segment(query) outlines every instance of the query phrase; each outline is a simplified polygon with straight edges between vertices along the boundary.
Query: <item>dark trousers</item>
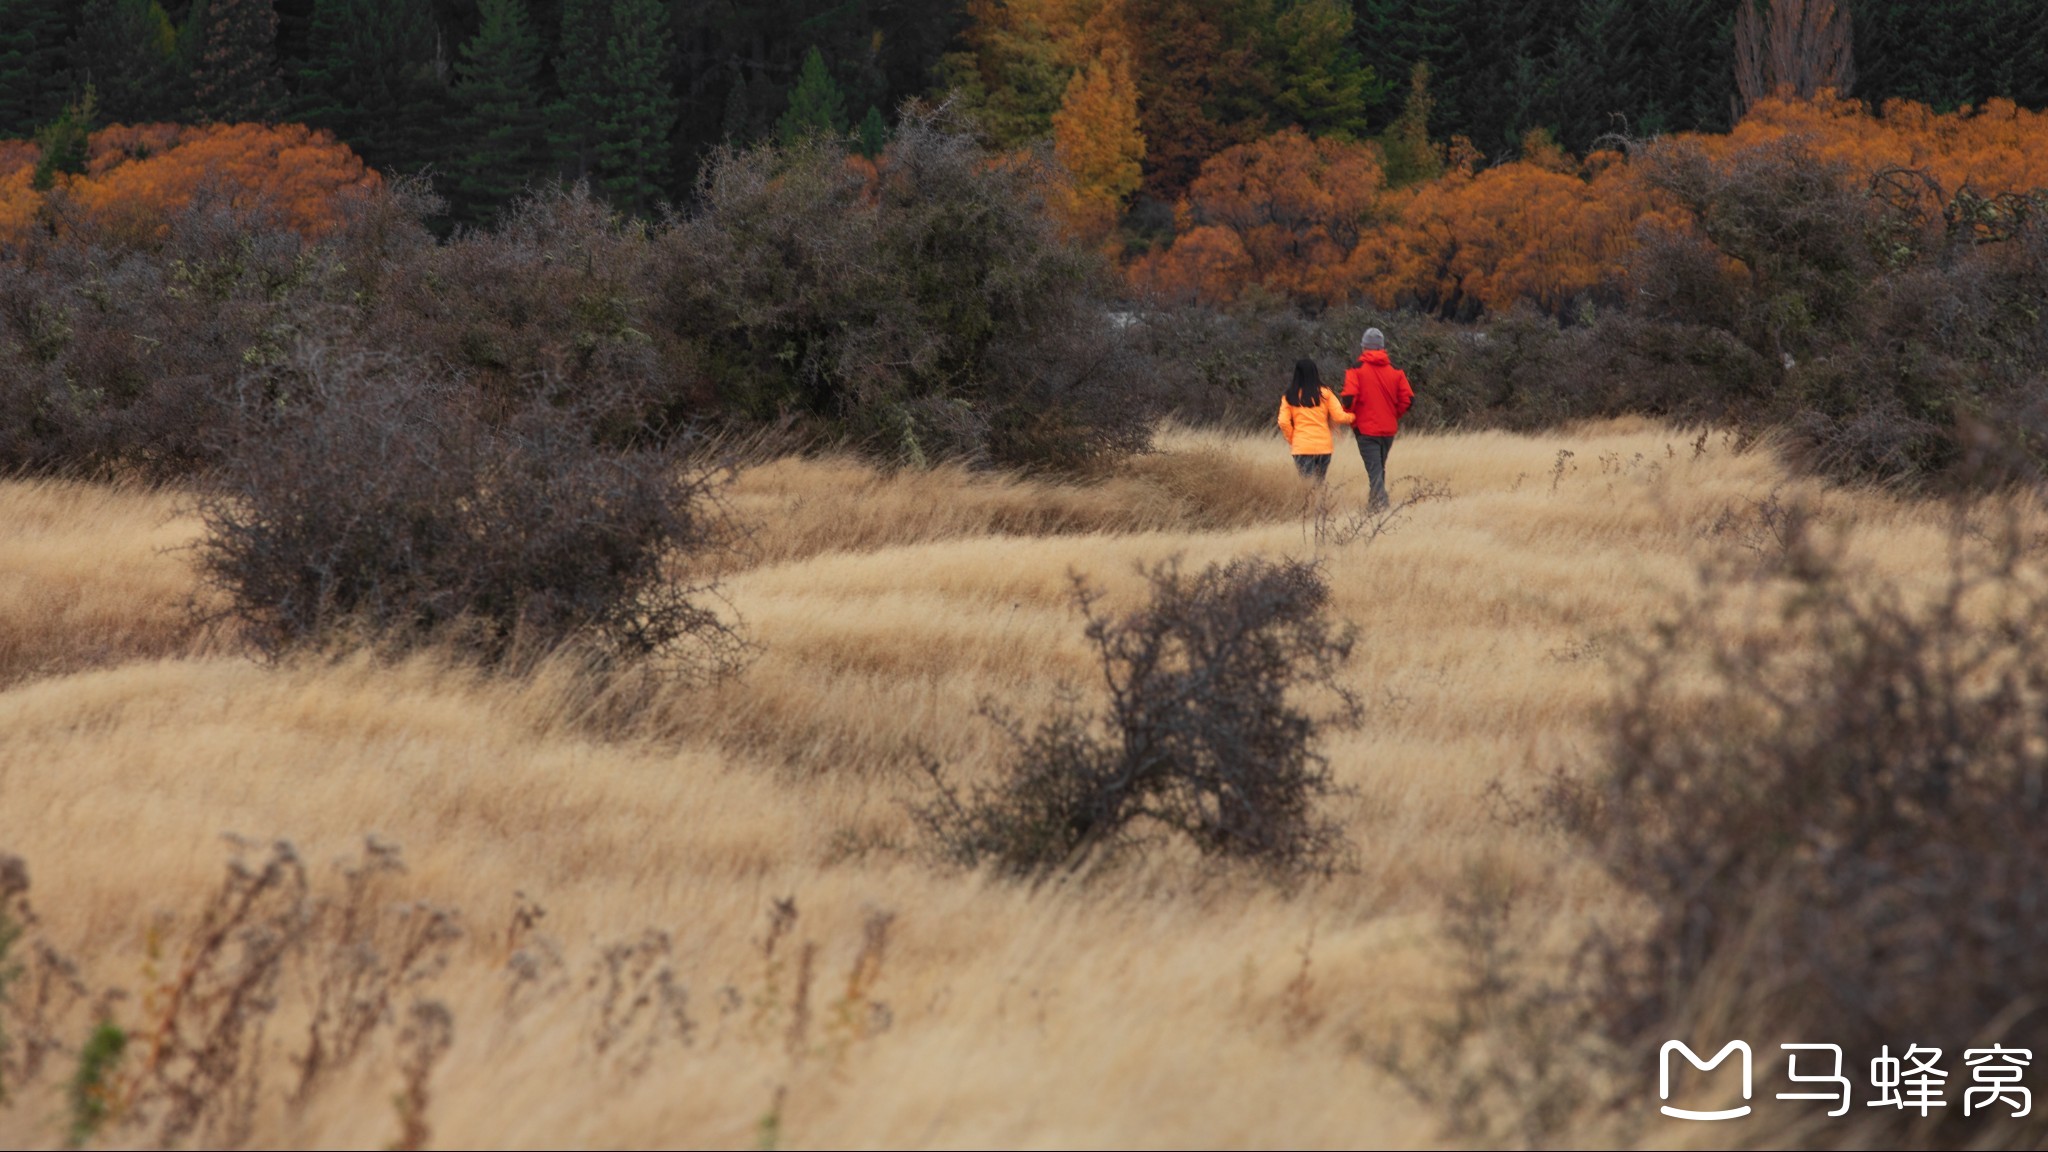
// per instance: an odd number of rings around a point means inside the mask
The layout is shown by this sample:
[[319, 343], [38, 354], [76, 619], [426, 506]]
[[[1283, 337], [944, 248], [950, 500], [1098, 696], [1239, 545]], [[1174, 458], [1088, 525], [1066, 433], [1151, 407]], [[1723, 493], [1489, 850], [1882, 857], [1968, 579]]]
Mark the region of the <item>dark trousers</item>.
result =
[[1325, 482], [1331, 459], [1331, 454], [1319, 455], [1294, 455], [1293, 459], [1301, 477], [1320, 483]]
[[1395, 437], [1356, 435], [1355, 438], [1370, 481], [1369, 507], [1379, 509], [1387, 507], [1389, 502], [1385, 481], [1386, 461]]

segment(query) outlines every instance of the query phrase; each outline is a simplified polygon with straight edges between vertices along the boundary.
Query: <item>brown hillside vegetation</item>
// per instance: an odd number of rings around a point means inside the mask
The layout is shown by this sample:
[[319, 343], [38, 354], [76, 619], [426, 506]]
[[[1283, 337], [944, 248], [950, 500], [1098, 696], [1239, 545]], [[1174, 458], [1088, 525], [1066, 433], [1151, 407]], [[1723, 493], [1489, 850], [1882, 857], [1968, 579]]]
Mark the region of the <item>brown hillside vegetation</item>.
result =
[[[393, 1021], [295, 1102], [314, 1011], [326, 970], [309, 960], [264, 991], [278, 1006], [232, 1082], [262, 1074], [249, 1116], [195, 1120], [199, 1140], [294, 1146], [478, 1146], [1383, 1145], [1439, 1139], [1449, 1117], [1416, 1102], [1372, 1058], [1396, 1033], [1446, 1009], [1440, 910], [1476, 869], [1513, 883], [1534, 920], [1562, 933], [1617, 904], [1609, 884], [1551, 833], [1499, 819], [1487, 785], [1521, 786], [1586, 754], [1615, 673], [1603, 655], [1673, 610], [1708, 559], [1738, 547], [1729, 519], [1775, 493], [1810, 498], [1861, 566], [1909, 582], [1941, 576], [1947, 541], [1940, 509], [1794, 478], [1767, 452], [1631, 421], [1530, 436], [1487, 433], [1404, 436], [1393, 472], [1449, 488], [1376, 540], [1318, 541], [1286, 457], [1270, 439], [1175, 431], [1119, 477], [1088, 486], [939, 469], [886, 473], [844, 459], [785, 459], [745, 472], [731, 498], [752, 536], [724, 589], [759, 651], [743, 677], [707, 689], [668, 684], [632, 708], [559, 666], [519, 678], [481, 676], [431, 656], [253, 661], [187, 623], [195, 585], [179, 546], [198, 531], [179, 494], [41, 480], [0, 483], [0, 845], [28, 863], [38, 939], [79, 965], [41, 1022], [12, 1016], [0, 1145], [57, 1146], [77, 1110], [65, 1097], [96, 1010], [136, 1032], [121, 1070], [86, 1095], [119, 1111], [150, 1035], [239, 834], [252, 867], [289, 840], [318, 894], [346, 888], [333, 862], [360, 858], [365, 835], [401, 849], [407, 872], [372, 881], [380, 897], [454, 910], [464, 935], [385, 984]], [[1347, 676], [1367, 707], [1363, 726], [1327, 744], [1357, 869], [1289, 890], [1164, 848], [1127, 867], [1031, 887], [939, 867], [919, 847], [908, 807], [927, 798], [926, 759], [970, 781], [991, 770], [1002, 736], [976, 709], [987, 698], [1026, 718], [1100, 684], [1071, 599], [1070, 573], [1084, 573], [1120, 609], [1144, 591], [1138, 566], [1178, 555], [1192, 566], [1247, 554], [1324, 558], [1337, 614], [1361, 630]], [[435, 1062], [432, 1017], [407, 1014], [424, 997], [452, 1013], [452, 1046]], [[1361, 469], [1345, 454], [1333, 467], [1338, 504], [1363, 505]], [[111, 1127], [108, 1140], [157, 1143], [163, 1132]], [[59, 1044], [26, 1076], [39, 1037]]]

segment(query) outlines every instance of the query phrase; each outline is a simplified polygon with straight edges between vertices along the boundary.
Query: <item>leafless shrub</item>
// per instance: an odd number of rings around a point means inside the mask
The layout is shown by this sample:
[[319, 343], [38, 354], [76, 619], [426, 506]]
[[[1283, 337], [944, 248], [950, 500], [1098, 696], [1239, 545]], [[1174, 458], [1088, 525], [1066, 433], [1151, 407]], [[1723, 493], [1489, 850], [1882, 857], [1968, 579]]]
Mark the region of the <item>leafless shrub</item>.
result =
[[1304, 531], [1319, 556], [1326, 550], [1342, 549], [1357, 544], [1369, 544], [1397, 530], [1418, 505], [1450, 499], [1451, 490], [1447, 484], [1416, 476], [1400, 483], [1404, 492], [1385, 506], [1341, 509], [1338, 495], [1327, 485], [1314, 486], [1304, 495]]
[[7, 1042], [0, 1050], [0, 1070], [6, 1081], [24, 1085], [38, 1079], [52, 1058], [65, 1052], [67, 1045], [60, 1034], [61, 1025], [73, 1009], [87, 1000], [91, 993], [75, 960], [40, 938], [29, 948], [26, 960], [15, 965], [5, 982], [14, 986], [0, 1000], [10, 1021], [0, 1032], [0, 1039]]
[[697, 552], [723, 545], [728, 525], [717, 496], [728, 471], [690, 458], [680, 442], [616, 449], [599, 442], [591, 410], [525, 402], [491, 422], [479, 416], [460, 393], [410, 364], [307, 347], [283, 385], [297, 389], [267, 424], [232, 452], [199, 506], [208, 531], [197, 557], [204, 578], [225, 593], [230, 613], [263, 648], [273, 652], [352, 627], [403, 644], [448, 638], [489, 661], [578, 642], [610, 660], [695, 655], [712, 672], [729, 668], [739, 649], [735, 627], [706, 602], [714, 589], [679, 572]]
[[1150, 430], [1125, 418], [1131, 398], [1147, 381], [1100, 302], [1102, 268], [1064, 239], [1044, 203], [1054, 175], [1039, 161], [991, 158], [944, 110], [911, 110], [902, 118], [889, 150], [870, 165], [849, 155], [843, 143], [819, 137], [797, 146], [718, 151], [707, 164], [694, 209], [658, 237], [662, 274], [657, 321], [699, 349], [725, 408], [756, 420], [791, 414], [882, 459], [914, 465], [952, 459], [1011, 467], [1070, 470], [1146, 445]]
[[[1994, 1042], [2039, 1050], [2048, 1044], [2048, 982], [2042, 923], [2030, 910], [2046, 899], [2048, 774], [2048, 581], [2016, 532], [1956, 536], [1954, 569], [1947, 585], [1926, 598], [1849, 575], [1824, 549], [1797, 539], [1804, 522], [1788, 521], [1796, 563], [1725, 574], [1635, 653], [1597, 772], [1557, 780], [1545, 806], [1624, 889], [1640, 897], [1641, 927], [1610, 927], [1593, 940], [1589, 1024], [1646, 1062], [1656, 1043], [1706, 1024], [1840, 1044], [1852, 1052], [1908, 1040], [1955, 1054]], [[1940, 1115], [1927, 1119], [1867, 1114], [1845, 1140], [1936, 1146], [2034, 1143], [2039, 1122]]]
[[[431, 1140], [432, 1077], [454, 1041], [454, 1018], [431, 985], [445, 971], [458, 930], [458, 916], [403, 898], [404, 867], [396, 849], [367, 838], [361, 851], [326, 869], [307, 869], [289, 843], [272, 844], [254, 863], [237, 858], [194, 918], [161, 915], [149, 931], [144, 989], [138, 998], [113, 988], [84, 1003], [85, 989], [73, 965], [50, 969], [77, 988], [44, 1004], [21, 993], [38, 979], [36, 968], [0, 988], [0, 1017], [11, 1040], [29, 1039], [48, 1056], [70, 1056], [74, 1072], [55, 1093], [64, 1110], [52, 1115], [67, 1142], [238, 1147], [252, 1141], [262, 1117], [303, 1115], [349, 1066], [380, 1050], [392, 1052], [398, 1077], [393, 1148], [423, 1148]], [[715, 1045], [737, 1038], [788, 1060], [781, 1101], [801, 1066], [822, 1058], [836, 1072], [870, 1039], [891, 1027], [891, 1007], [879, 996], [895, 914], [867, 908], [838, 992], [824, 975], [820, 942], [799, 936], [796, 902], [774, 900], [759, 948], [759, 976], [717, 990]], [[698, 1033], [670, 934], [656, 930], [599, 949], [582, 980], [565, 979], [562, 950], [533, 931], [543, 914], [538, 904], [521, 895], [508, 931], [506, 1020], [515, 1020], [539, 1001], [568, 995], [582, 1016], [588, 1052], [629, 1077], [645, 1074], [664, 1050], [695, 1045]], [[10, 925], [29, 926], [26, 867], [0, 852], [0, 892]], [[18, 1042], [7, 1051], [6, 1086], [13, 1092], [35, 1081]], [[47, 939], [18, 933], [6, 937], [1, 963], [20, 946], [55, 955]], [[728, 1020], [742, 1024], [738, 1036], [727, 1036]], [[304, 1037], [276, 1036], [281, 1026]]]
[[90, 994], [76, 963], [45, 940], [29, 935], [37, 921], [29, 900], [30, 878], [26, 862], [15, 856], [0, 852], [0, 1106], [9, 1103], [9, 1092], [37, 1081], [53, 1055], [61, 1054], [66, 1047], [59, 1034], [66, 1014]]
[[[26, 930], [25, 922], [28, 917], [26, 897], [29, 886], [27, 866], [18, 856], [0, 855], [0, 1009], [13, 1010], [16, 995], [11, 988], [21, 978], [22, 968], [14, 953]], [[24, 1078], [12, 1054], [16, 1041], [10, 1039], [5, 1019], [0, 1017], [0, 1102], [5, 1102], [6, 1083]]]
[[289, 1106], [305, 1106], [328, 1075], [359, 1057], [371, 1032], [396, 1023], [391, 1005], [399, 993], [437, 972], [456, 933], [451, 914], [386, 900], [378, 880], [402, 871], [395, 850], [370, 841], [360, 859], [338, 865], [338, 892], [321, 891], [289, 843], [276, 843], [258, 866], [236, 858], [187, 931], [161, 924], [150, 936], [149, 983], [136, 1006], [141, 1018], [131, 1028], [116, 1024], [115, 1006], [126, 997], [117, 990], [100, 999], [72, 1091], [73, 1130], [79, 1139], [112, 1123], [166, 1145], [192, 1140], [226, 1148], [245, 1144], [272, 1068], [270, 1030], [295, 973], [309, 1010], [305, 1046], [290, 1058], [298, 1080], [283, 1097]]
[[[1206, 855], [1249, 862], [1283, 873], [1335, 868], [1345, 849], [1340, 829], [1316, 805], [1337, 790], [1314, 741], [1322, 727], [1355, 722], [1357, 702], [1336, 677], [1353, 644], [1353, 631], [1327, 620], [1328, 589], [1317, 565], [1241, 558], [1188, 577], [1171, 561], [1146, 571], [1152, 597], [1146, 606], [1120, 619], [1097, 613], [1098, 594], [1076, 575], [1073, 590], [1109, 692], [1107, 711], [1094, 713], [1072, 696], [1033, 730], [991, 707], [984, 710], [1008, 735], [1013, 751], [997, 779], [964, 795], [931, 767], [938, 797], [915, 813], [944, 855], [967, 866], [989, 864], [1007, 875], [1026, 876], [1076, 870], [1093, 856], [1127, 847], [1147, 831], [1178, 834]], [[1313, 715], [1296, 697], [1301, 689], [1321, 689], [1336, 701], [1329, 713]]]
[[[779, 946], [795, 929], [799, 915], [795, 899], [791, 896], [774, 900], [770, 906], [767, 930], [757, 944], [761, 955], [762, 971], [760, 991], [753, 999], [750, 1023], [757, 1038], [764, 1038], [773, 1033], [784, 1012], [785, 951]], [[807, 1002], [809, 995], [810, 961], [801, 963], [799, 987], [790, 998], [792, 1002]]]
[[[815, 1053], [812, 1038], [819, 947], [813, 939], [797, 941], [794, 980], [789, 980], [788, 950], [782, 945], [794, 936], [800, 917], [794, 897], [772, 901], [767, 930], [757, 943], [762, 966], [760, 987], [753, 998], [749, 1026], [757, 1042], [780, 1043], [793, 1062], [800, 1063]], [[893, 1017], [887, 1003], [875, 998], [896, 913], [883, 909], [869, 909], [863, 917], [861, 941], [849, 966], [841, 994], [826, 1006], [825, 1041], [819, 1051], [836, 1063], [844, 1060], [853, 1045], [889, 1029]], [[736, 989], [727, 988], [728, 1011], [737, 1011], [745, 1002]]]
[[1762, 498], [1742, 500], [1721, 509], [1699, 533], [1703, 539], [1727, 542], [1750, 556], [1766, 572], [1774, 575], [1794, 566], [1808, 568], [1831, 560], [1813, 551], [1819, 544], [1814, 532], [1822, 523], [1822, 515], [1812, 502], [1798, 497], [1786, 498], [1776, 488]]
[[832, 1005], [828, 1026], [830, 1053], [835, 1061], [842, 1061], [853, 1044], [887, 1030], [893, 1019], [888, 1004], [875, 998], [874, 993], [881, 976], [890, 935], [896, 919], [895, 912], [871, 908], [863, 919], [861, 944], [849, 968], [841, 995]]

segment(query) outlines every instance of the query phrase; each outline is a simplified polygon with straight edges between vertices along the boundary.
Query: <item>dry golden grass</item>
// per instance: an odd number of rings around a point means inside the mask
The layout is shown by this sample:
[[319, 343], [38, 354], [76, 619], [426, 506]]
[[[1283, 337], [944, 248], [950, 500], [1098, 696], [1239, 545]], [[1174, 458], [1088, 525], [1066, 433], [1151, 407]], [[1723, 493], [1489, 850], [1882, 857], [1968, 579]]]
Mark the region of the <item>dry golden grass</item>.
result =
[[0, 485], [0, 687], [25, 677], [187, 650], [195, 638], [187, 605], [195, 593], [189, 573], [165, 552], [189, 541], [197, 529], [173, 495], [68, 482], [50, 481]]
[[[1049, 704], [1060, 682], [1095, 683], [1069, 597], [1069, 572], [1085, 573], [1118, 606], [1135, 602], [1139, 563], [1314, 551], [1291, 466], [1275, 440], [1176, 432], [1125, 476], [1082, 487], [944, 471], [882, 476], [851, 462], [783, 460], [748, 474], [733, 500], [753, 529], [752, 558], [726, 585], [762, 652], [743, 679], [707, 690], [670, 689], [627, 730], [578, 719], [591, 702], [577, 679], [557, 667], [508, 683], [422, 657], [392, 665], [356, 657], [267, 666], [198, 645], [183, 620], [192, 580], [173, 546], [196, 530], [167, 495], [60, 484], [0, 484], [0, 847], [29, 861], [42, 936], [82, 961], [93, 987], [144, 985], [145, 941], [157, 916], [187, 917], [223, 874], [222, 832], [291, 840], [315, 864], [348, 852], [369, 832], [404, 846], [407, 896], [462, 908], [470, 935], [430, 990], [455, 1010], [456, 1045], [434, 1075], [429, 1122], [438, 1145], [985, 1145], [1383, 1145], [1432, 1139], [1439, 1125], [1362, 1057], [1396, 1025], [1440, 1008], [1433, 926], [1441, 898], [1477, 860], [1513, 875], [1542, 914], [1561, 924], [1599, 911], [1606, 890], [1554, 840], [1494, 820], [1482, 793], [1585, 750], [1612, 675], [1600, 651], [1661, 615], [1719, 543], [1702, 537], [1720, 512], [1779, 489], [1808, 491], [1871, 565], [1902, 575], [1940, 567], [1940, 514], [1870, 493], [1818, 492], [1786, 476], [1770, 457], [1632, 422], [1533, 437], [1486, 434], [1402, 438], [1392, 471], [1449, 485], [1389, 537], [1326, 551], [1337, 611], [1362, 629], [1351, 676], [1370, 707], [1365, 727], [1330, 744], [1359, 872], [1289, 893], [1167, 854], [1125, 871], [1031, 889], [938, 870], [907, 850], [925, 755], [973, 776], [1001, 750], [975, 706], [989, 697], [1028, 717]], [[698, 1029], [690, 1046], [668, 1042], [640, 1072], [593, 1053], [587, 978], [599, 946], [667, 930]], [[383, 1145], [395, 1136], [396, 1071], [388, 1041], [303, 1109], [263, 1108], [254, 1139], [296, 1145]], [[505, 933], [521, 890], [548, 909], [538, 931], [560, 945], [562, 987], [508, 1008]], [[872, 998], [888, 1005], [886, 1029], [833, 1020], [834, 1005], [870, 1011], [843, 990], [869, 914], [897, 916]], [[0, 1145], [48, 1145], [63, 1138], [57, 1075], [48, 1075], [0, 1116]], [[793, 948], [819, 944], [813, 1028], [791, 1052]], [[789, 896], [801, 915], [773, 973], [760, 950], [772, 901]], [[1363, 502], [1362, 469], [1341, 453], [1333, 469], [1340, 506]], [[294, 1033], [281, 1023], [268, 1041], [289, 1052]]]

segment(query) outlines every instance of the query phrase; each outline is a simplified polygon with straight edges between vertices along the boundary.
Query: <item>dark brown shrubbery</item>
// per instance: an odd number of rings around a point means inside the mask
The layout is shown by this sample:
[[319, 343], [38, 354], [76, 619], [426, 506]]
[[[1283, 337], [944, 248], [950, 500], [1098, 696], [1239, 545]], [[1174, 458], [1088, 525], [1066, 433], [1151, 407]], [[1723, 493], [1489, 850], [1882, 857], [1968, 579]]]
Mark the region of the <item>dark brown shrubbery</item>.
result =
[[[1969, 1081], [1962, 1052], [1992, 1044], [2048, 1050], [2048, 926], [2037, 913], [2048, 896], [2048, 581], [2016, 531], [1995, 546], [1958, 534], [1955, 570], [1947, 585], [1924, 599], [1892, 587], [1851, 580], [1802, 525], [1789, 533], [1757, 594], [1777, 606], [1765, 628], [1728, 624], [1731, 590], [1707, 598], [1657, 631], [1616, 704], [1604, 771], [1582, 787], [1563, 786], [1550, 805], [1622, 887], [1640, 896], [1649, 919], [1643, 931], [1612, 935], [1598, 951], [1602, 988], [1592, 1016], [1606, 1035], [1637, 1052], [1706, 1026], [1748, 1028], [1753, 1039], [1840, 1043], [1856, 1063], [1886, 1044], [1941, 1047], [1952, 1100]], [[1953, 1105], [1929, 1121], [1864, 1114], [1859, 1126], [1919, 1145], [2036, 1143], [2044, 1130], [2037, 1118], [2013, 1125], [2002, 1110], [1965, 1120]]]
[[1023, 468], [1072, 468], [1147, 444], [1150, 430], [1130, 415], [1148, 382], [1141, 363], [1117, 336], [1101, 299], [1105, 272], [1095, 259], [1065, 242], [1045, 203], [1054, 174], [1041, 163], [991, 157], [936, 115], [906, 115], [889, 149], [870, 164], [823, 137], [786, 149], [721, 152], [706, 171], [696, 208], [660, 235], [662, 325], [686, 336], [724, 409], [758, 418], [795, 414], [840, 431], [881, 458], [913, 462], [953, 458]]
[[1043, 201], [1052, 175], [1041, 162], [998, 161], [937, 115], [911, 112], [884, 154], [870, 163], [830, 141], [720, 153], [707, 167], [698, 201], [659, 224], [618, 215], [580, 189], [544, 191], [508, 213], [498, 226], [436, 242], [422, 224], [436, 206], [408, 182], [350, 204], [339, 230], [319, 241], [303, 240], [256, 206], [201, 203], [167, 220], [161, 237], [38, 234], [0, 258], [0, 468], [181, 477], [218, 464], [266, 378], [299, 341], [412, 357], [486, 406], [602, 391], [608, 436], [629, 437], [644, 429], [790, 420], [816, 440], [847, 442], [891, 463], [955, 458], [1014, 467], [1074, 470], [1147, 444], [1150, 428], [1130, 416], [1146, 376], [1099, 300], [1107, 282], [1099, 260], [1064, 240]]
[[[1599, 763], [1587, 774], [1557, 773], [1530, 799], [1505, 796], [1510, 819], [1547, 823], [1599, 865], [1634, 906], [1583, 934], [1570, 964], [1538, 957], [1527, 930], [1511, 923], [1512, 891], [1484, 877], [1450, 907], [1450, 937], [1463, 969], [1457, 1013], [1428, 1032], [1419, 1057], [1392, 1052], [1384, 1061], [1426, 1100], [1452, 1105], [1460, 1135], [1541, 1145], [1612, 1122], [1609, 1139], [1640, 1140], [1665, 1040], [1712, 1046], [1747, 1039], [1765, 1083], [1782, 1075], [1780, 1043], [1840, 1044], [1854, 1099], [1849, 1116], [1821, 1121], [1826, 1103], [1764, 1103], [1738, 1142], [1846, 1147], [2035, 1147], [2048, 1129], [2038, 1110], [2015, 1120], [2010, 1105], [1963, 1111], [1970, 1048], [2048, 1048], [2048, 934], [2039, 915], [2048, 883], [2048, 574], [2018, 527], [1958, 523], [1951, 576], [1940, 588], [1911, 590], [1850, 573], [1801, 505], [1771, 498], [1730, 512], [1715, 527], [1749, 556], [1714, 571], [1704, 592], [1629, 652]], [[1942, 1107], [1872, 1108], [1871, 1058], [1917, 1045], [1940, 1049]]]
[[408, 361], [306, 347], [265, 383], [278, 396], [274, 410], [225, 454], [200, 505], [208, 531], [197, 556], [203, 577], [226, 592], [231, 612], [260, 644], [273, 651], [349, 626], [400, 644], [447, 637], [488, 660], [574, 642], [616, 660], [676, 654], [685, 639], [719, 666], [731, 655], [736, 634], [708, 603], [712, 590], [689, 575], [692, 556], [724, 546], [729, 529], [718, 500], [724, 470], [691, 456], [685, 439], [622, 445], [605, 444], [606, 416], [618, 408], [598, 396], [552, 404], [544, 399], [509, 402], [486, 418], [473, 397]]
[[1651, 145], [1638, 156], [1653, 182], [1692, 213], [1700, 239], [1665, 238], [1647, 247], [1635, 266], [1640, 312], [1657, 321], [1714, 325], [1755, 351], [1767, 373], [1754, 393], [1728, 395], [1750, 422], [1784, 425], [1796, 457], [1815, 471], [1839, 478], [1865, 477], [1921, 483], [1940, 477], [1986, 482], [2037, 475], [2042, 461], [2038, 401], [2048, 383], [2041, 366], [2048, 358], [2048, 202], [2040, 194], [1981, 199], [1968, 187], [1945, 189], [1924, 173], [1890, 168], [1864, 183], [1820, 159], [1808, 143], [1793, 137], [1713, 164], [1688, 142]]
[[1291, 360], [1306, 351], [1318, 355], [1327, 381], [1350, 362], [1364, 326], [1380, 326], [1417, 389], [1412, 426], [1535, 429], [1579, 419], [1638, 414], [1680, 421], [1779, 430], [1797, 463], [1831, 478], [1880, 480], [1915, 487], [2035, 480], [2048, 462], [2048, 373], [2048, 195], [1982, 197], [1969, 188], [1944, 189], [1922, 173], [1889, 169], [1866, 183], [1824, 160], [1812, 142], [1791, 137], [1711, 160], [1694, 140], [1659, 140], [1635, 147], [1632, 162], [1692, 219], [1687, 231], [1643, 236], [1625, 278], [1555, 317], [1517, 308], [1469, 325], [1351, 306], [1308, 316], [1271, 300], [1248, 299], [1231, 311], [1190, 308], [1145, 310], [1134, 334], [1157, 364], [1165, 405], [1192, 420], [1263, 427]]
[[30, 250], [0, 260], [0, 468], [104, 474], [118, 471], [158, 479], [185, 474], [214, 460], [220, 433], [234, 426], [245, 395], [237, 384], [278, 350], [334, 268], [335, 257], [257, 215], [203, 202], [180, 215], [159, 247], [148, 251], [46, 239]]
[[[1096, 596], [1077, 577], [1075, 593], [1109, 690], [1107, 711], [1095, 713], [1074, 697], [1034, 729], [991, 709], [1013, 748], [997, 779], [964, 796], [935, 773], [940, 796], [917, 814], [946, 856], [969, 867], [984, 864], [1018, 877], [1068, 870], [1154, 835], [1179, 835], [1206, 856], [1250, 862], [1283, 873], [1327, 869], [1342, 861], [1342, 831], [1317, 806], [1337, 790], [1315, 742], [1321, 728], [1355, 721], [1356, 702], [1336, 678], [1352, 647], [1352, 631], [1328, 621], [1328, 587], [1313, 563], [1241, 559], [1187, 576], [1172, 561], [1148, 572], [1152, 598], [1145, 607], [1118, 619], [1095, 612]], [[1321, 715], [1306, 710], [1298, 692], [1324, 690], [1336, 707]]]

